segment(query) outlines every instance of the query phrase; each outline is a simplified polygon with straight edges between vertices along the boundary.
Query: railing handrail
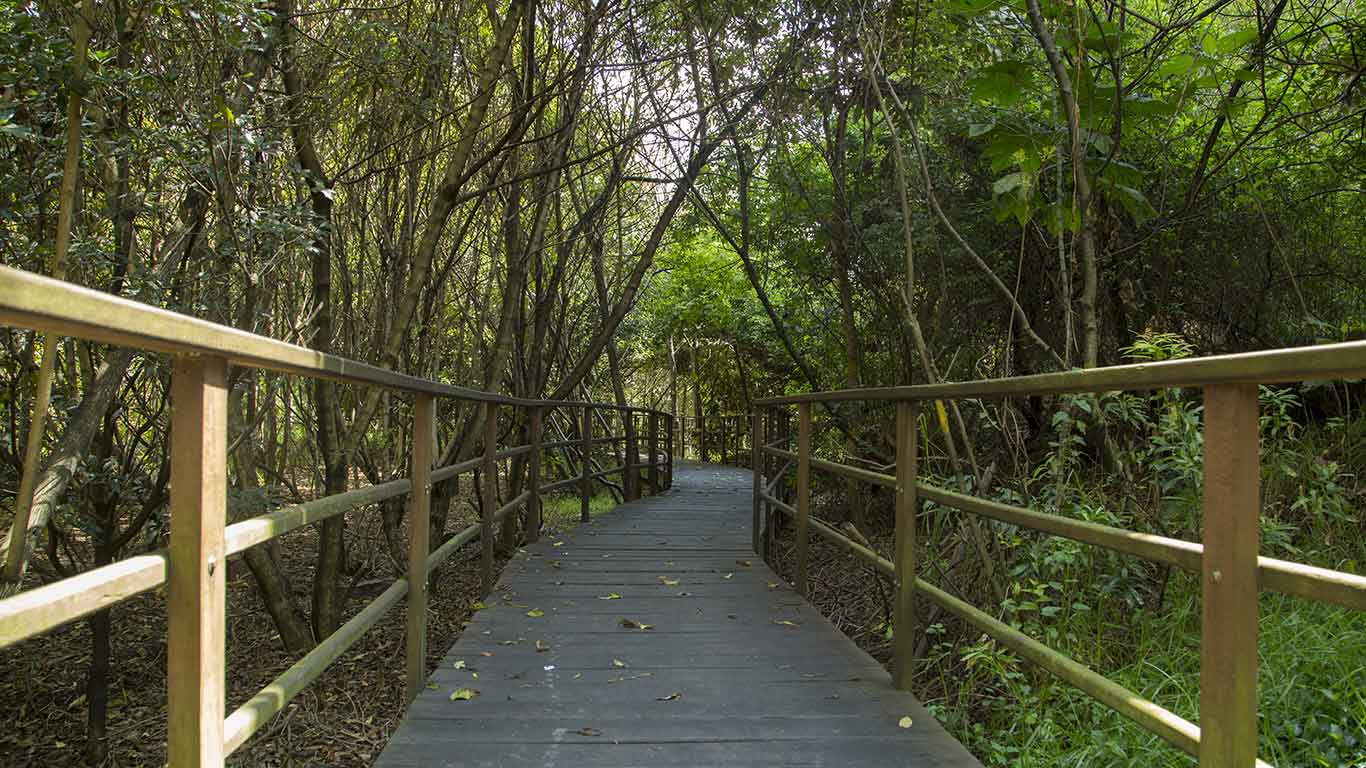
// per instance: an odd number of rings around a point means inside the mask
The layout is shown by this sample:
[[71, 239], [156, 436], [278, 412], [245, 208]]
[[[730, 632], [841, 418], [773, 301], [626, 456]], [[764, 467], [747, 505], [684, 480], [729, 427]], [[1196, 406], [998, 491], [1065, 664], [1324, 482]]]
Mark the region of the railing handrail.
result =
[[[220, 768], [226, 757], [369, 630], [401, 599], [406, 598], [406, 686], [410, 702], [425, 679], [427, 581], [432, 571], [466, 543], [481, 541], [480, 576], [484, 595], [494, 588], [494, 526], [503, 526], [503, 536], [516, 532], [515, 510], [525, 508], [528, 540], [535, 540], [539, 528], [541, 455], [547, 450], [579, 448], [581, 521], [588, 521], [591, 482], [621, 472], [626, 500], [639, 499], [642, 482], [654, 494], [672, 485], [674, 416], [661, 410], [606, 403], [512, 397], [415, 377], [7, 267], [0, 267], [0, 324], [174, 355], [170, 436], [177, 445], [171, 455], [170, 542], [166, 548], [137, 555], [0, 600], [0, 649], [164, 584], [167, 588], [168, 761], [173, 767]], [[224, 713], [225, 625], [226, 600], [223, 561], [229, 556], [308, 525], [401, 495], [409, 496], [408, 572], [233, 713]], [[414, 405], [408, 477], [333, 494], [229, 524], [227, 520], [227, 364], [412, 393]], [[457, 474], [483, 471], [483, 517], [433, 550], [428, 537], [432, 486]], [[435, 469], [437, 396], [484, 403], [483, 455]], [[497, 447], [497, 406], [523, 407], [529, 412], [528, 444], [504, 449]], [[526, 455], [526, 489], [497, 508], [498, 461]], [[547, 443], [542, 438], [544, 417], [555, 409], [568, 409], [580, 432], [578, 439]], [[625, 464], [594, 472], [593, 446], [625, 443]], [[619, 412], [624, 434], [595, 438], [593, 413], [600, 410]], [[636, 425], [638, 416], [649, 422], [642, 435]]]
[[[767, 558], [774, 530], [770, 523], [764, 537], [758, 531], [763, 506], [795, 520], [796, 582], [804, 593], [809, 529], [854, 553], [892, 580], [895, 588], [893, 678], [898, 687], [908, 687], [913, 633], [913, 599], [919, 594], [1170, 743], [1200, 758], [1201, 768], [1248, 768], [1268, 765], [1257, 758], [1257, 695], [1256, 688], [1258, 595], [1263, 589], [1366, 611], [1366, 576], [1264, 557], [1258, 551], [1260, 457], [1258, 384], [1366, 376], [1366, 341], [977, 381], [806, 393], [755, 400], [756, 406], [782, 418], [777, 441], [771, 441], [780, 419], [754, 414], [751, 432], [756, 550]], [[919, 481], [916, 431], [918, 404], [940, 399], [1162, 389], [1171, 387], [1202, 387], [1205, 394], [1204, 542], [1196, 543], [1077, 520], [935, 487]], [[915, 519], [921, 498], [965, 512], [1182, 568], [1200, 574], [1202, 594], [1200, 725], [1192, 724], [916, 576]], [[855, 400], [895, 402], [897, 411], [895, 476], [814, 457], [810, 446], [813, 403]], [[852, 480], [893, 488], [896, 501], [895, 559], [888, 560], [811, 516], [810, 470], [824, 470]], [[796, 451], [789, 450], [785, 405], [797, 405], [799, 427]], [[795, 464], [798, 490], [795, 499], [784, 500], [785, 472]], [[782, 470], [770, 475], [776, 460], [788, 462]]]
[[1153, 362], [1128, 364], [1004, 378], [882, 387], [855, 388], [784, 395], [754, 400], [756, 406], [844, 401], [898, 401], [1104, 392], [1204, 386], [1229, 383], [1285, 383], [1324, 379], [1366, 377], [1366, 340]]
[[657, 409], [584, 401], [523, 398], [434, 381], [272, 338], [10, 267], [0, 266], [0, 325], [45, 331], [114, 345], [164, 353], [212, 355], [241, 366], [428, 395], [522, 407], [580, 407], [671, 416]]

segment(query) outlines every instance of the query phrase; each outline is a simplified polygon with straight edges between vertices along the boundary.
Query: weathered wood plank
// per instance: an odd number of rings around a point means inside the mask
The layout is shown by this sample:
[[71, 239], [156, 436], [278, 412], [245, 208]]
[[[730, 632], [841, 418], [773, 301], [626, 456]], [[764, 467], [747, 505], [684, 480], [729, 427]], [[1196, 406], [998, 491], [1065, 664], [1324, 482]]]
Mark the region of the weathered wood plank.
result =
[[226, 361], [222, 358], [185, 356], [176, 358], [172, 379], [170, 531], [167, 607], [168, 758], [170, 766], [199, 768], [224, 764], [226, 558], [224, 540], [227, 497], [227, 406]]
[[1259, 523], [1259, 414], [1258, 387], [1254, 384], [1227, 384], [1205, 388], [1205, 463], [1200, 700], [1200, 764], [1202, 768], [1251, 768], [1257, 761], [1257, 732], [1258, 596], [1257, 571]]
[[[670, 491], [619, 507], [562, 537], [546, 537], [517, 554], [408, 712], [377, 764], [384, 767], [536, 764], [547, 766], [903, 765], [960, 768], [980, 766], [909, 694], [896, 691], [886, 670], [842, 634], [752, 553], [752, 478], [744, 471], [694, 464], [677, 467], [679, 483]], [[460, 687], [480, 691], [471, 701], [450, 699]], [[645, 630], [622, 626], [622, 618], [651, 627]], [[911, 728], [899, 727], [902, 717], [911, 717]]]
[[420, 393], [415, 400], [413, 437], [410, 473], [412, 488], [409, 499], [408, 588], [405, 640], [406, 648], [406, 700], [411, 702], [422, 688], [425, 674], [427, 593], [428, 571], [426, 564], [430, 548], [431, 475], [435, 442], [435, 405], [433, 396]]

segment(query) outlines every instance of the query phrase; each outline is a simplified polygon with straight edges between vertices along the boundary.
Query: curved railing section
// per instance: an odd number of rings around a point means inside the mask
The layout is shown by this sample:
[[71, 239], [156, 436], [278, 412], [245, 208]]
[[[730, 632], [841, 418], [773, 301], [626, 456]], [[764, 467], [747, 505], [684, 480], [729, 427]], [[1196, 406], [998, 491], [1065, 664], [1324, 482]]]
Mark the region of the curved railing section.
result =
[[[912, 614], [917, 600], [926, 599], [1147, 730], [1200, 760], [1201, 768], [1244, 768], [1268, 765], [1257, 758], [1257, 679], [1258, 595], [1262, 589], [1366, 611], [1366, 577], [1262, 556], [1258, 552], [1260, 460], [1258, 384], [1366, 377], [1366, 341], [1085, 370], [1004, 379], [807, 393], [757, 400], [751, 425], [755, 550], [767, 559], [772, 551], [776, 513], [792, 519], [795, 550], [795, 583], [806, 594], [810, 530], [861, 558], [892, 580], [897, 592], [893, 608], [893, 682], [908, 689], [916, 637]], [[1203, 542], [1192, 542], [1101, 525], [966, 495], [920, 481], [916, 436], [917, 410], [922, 403], [959, 398], [981, 398], [1157, 389], [1173, 387], [1203, 387], [1205, 464]], [[1199, 725], [1191, 722], [1129, 690], [917, 576], [915, 549], [916, 517], [921, 498], [964, 512], [1162, 563], [1200, 574], [1202, 587], [1202, 621]], [[841, 401], [887, 402], [896, 405], [896, 474], [885, 474], [813, 457], [811, 448], [812, 404]], [[895, 553], [891, 561], [810, 515], [812, 469], [895, 490]], [[791, 450], [791, 409], [796, 409], [796, 450]], [[795, 494], [785, 478], [795, 468]]]
[[[0, 600], [0, 649], [163, 585], [167, 591], [168, 762], [173, 766], [221, 766], [225, 759], [406, 597], [406, 690], [410, 702], [425, 682], [427, 582], [430, 574], [460, 548], [479, 540], [481, 583], [485, 594], [494, 586], [494, 543], [505, 517], [522, 511], [528, 540], [539, 533], [542, 495], [558, 490], [578, 489], [581, 519], [587, 521], [593, 483], [618, 474], [627, 501], [664, 490], [673, 483], [673, 416], [662, 411], [598, 403], [517, 398], [406, 375], [10, 268], [0, 267], [0, 324], [173, 355], [169, 547], [125, 559]], [[225, 714], [225, 564], [228, 557], [305, 526], [404, 494], [408, 496], [408, 572], [242, 706]], [[414, 397], [409, 477], [288, 506], [239, 522], [227, 524], [227, 370], [228, 364], [384, 389]], [[481, 520], [432, 548], [429, 536], [432, 485], [480, 469], [484, 502]], [[483, 455], [434, 469], [436, 397], [482, 403]], [[502, 449], [496, 444], [499, 408], [526, 409], [530, 443]], [[499, 462], [526, 455], [526, 489], [496, 509]], [[554, 450], [578, 453], [578, 473], [543, 485], [541, 454]], [[542, 441], [543, 421], [557, 410], [578, 427], [575, 440]], [[621, 465], [602, 470], [595, 469], [594, 447], [624, 444]], [[614, 415], [621, 434], [594, 435], [611, 421], [602, 415]]]

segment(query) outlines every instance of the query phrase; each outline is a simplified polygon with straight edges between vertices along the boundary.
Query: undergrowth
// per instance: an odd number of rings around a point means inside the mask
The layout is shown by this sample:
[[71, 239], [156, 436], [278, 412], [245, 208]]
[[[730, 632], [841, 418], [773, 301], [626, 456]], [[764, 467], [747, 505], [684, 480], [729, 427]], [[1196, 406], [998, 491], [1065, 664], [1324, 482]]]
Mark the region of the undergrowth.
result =
[[[920, 573], [1049, 646], [1189, 721], [1199, 723], [1201, 596], [1196, 574], [978, 517], [983, 543], [964, 546], [973, 536], [966, 513], [926, 503], [920, 518], [918, 568]], [[1198, 389], [1065, 397], [1056, 403], [1045, 439], [1024, 450], [1023, 469], [984, 493], [997, 500], [1096, 523], [1193, 541], [1202, 540], [1203, 406]], [[1118, 766], [1188, 768], [1198, 761], [960, 622], [938, 615], [922, 600], [920, 630], [928, 636], [916, 670], [916, 693], [941, 722], [987, 766]], [[1312, 384], [1290, 388], [1260, 388], [1261, 486], [1260, 551], [1264, 555], [1355, 573], [1366, 571], [1366, 519], [1359, 511], [1363, 488], [1356, 473], [1366, 466], [1366, 415], [1357, 412], [1353, 385]], [[1366, 768], [1366, 613], [1264, 591], [1260, 599], [1259, 666], [1259, 756], [1280, 768]], [[888, 592], [878, 595], [846, 554], [818, 543], [812, 547], [813, 601], [866, 649], [885, 661], [889, 652]], [[934, 423], [921, 422], [922, 474], [930, 483], [980, 492], [936, 452]], [[1129, 348], [1130, 357], [1154, 361], [1189, 353], [1176, 337], [1151, 335]], [[892, 519], [885, 499], [869, 520], [868, 536], [885, 557], [891, 553]], [[779, 541], [779, 568], [790, 570], [789, 541]], [[831, 487], [825, 507], [838, 509], [843, 488]], [[962, 403], [980, 408], [982, 424], [996, 423], [986, 405]], [[1005, 599], [996, 600], [989, 585], [994, 578]]]
[[[1009, 564], [1007, 596], [996, 613], [1015, 627], [1183, 717], [1199, 721], [1200, 587], [1195, 575], [1070, 541], [984, 520], [999, 560]], [[1121, 393], [1063, 398], [1053, 415], [1046, 454], [1035, 458], [1031, 475], [991, 493], [999, 500], [1108, 525], [1200, 541], [1203, 482], [1203, 407], [1198, 391], [1167, 390], [1146, 394]], [[933, 639], [919, 675], [937, 695], [926, 704], [986, 764], [996, 766], [1194, 766], [1196, 761], [1071, 687], [1030, 666], [985, 636], [951, 638], [942, 623], [925, 628]], [[1362, 495], [1353, 469], [1366, 466], [1366, 416], [1357, 414], [1349, 398], [1354, 389], [1325, 385], [1260, 389], [1262, 458], [1261, 553], [1267, 555], [1360, 574], [1366, 559], [1366, 528], [1357, 507]], [[1259, 674], [1259, 756], [1279, 767], [1366, 768], [1366, 613], [1265, 592], [1260, 599]], [[1131, 358], [1153, 360], [1184, 356], [1188, 351], [1176, 337], [1151, 335], [1129, 348]], [[962, 513], [930, 507], [931, 521]]]

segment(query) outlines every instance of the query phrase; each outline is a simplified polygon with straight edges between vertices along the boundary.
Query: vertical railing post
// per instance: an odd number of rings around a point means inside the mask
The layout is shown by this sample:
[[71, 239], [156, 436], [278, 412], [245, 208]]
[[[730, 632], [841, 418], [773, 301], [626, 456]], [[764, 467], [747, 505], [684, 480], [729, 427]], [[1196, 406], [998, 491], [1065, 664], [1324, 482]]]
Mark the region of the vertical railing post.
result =
[[530, 423], [530, 454], [528, 458], [528, 483], [529, 497], [526, 509], [526, 538], [528, 542], [535, 542], [539, 537], [541, 522], [540, 480], [543, 436], [543, 409], [538, 406], [532, 406], [529, 413]]
[[810, 510], [810, 469], [812, 420], [811, 405], [808, 401], [799, 404], [797, 484], [797, 516], [794, 534], [796, 538], [796, 590], [805, 597], [807, 593], [807, 575], [809, 555], [808, 523]]
[[1259, 523], [1259, 420], [1258, 387], [1254, 384], [1220, 384], [1204, 388], [1205, 462], [1202, 579], [1202, 651], [1200, 685], [1200, 768], [1251, 768], [1256, 763], [1257, 737], [1258, 591], [1257, 567]]
[[719, 455], [720, 463], [724, 465], [728, 460], [727, 452], [728, 444], [728, 418], [723, 415], [718, 418], [720, 423], [719, 436]]
[[[763, 525], [763, 554], [765, 562], [772, 564], [776, 532], [775, 527], [779, 513], [772, 504], [765, 503]], [[763, 438], [764, 448], [777, 436], [776, 409], [770, 406], [763, 415], [764, 421]], [[767, 491], [769, 486], [773, 486], [776, 496], [777, 488], [774, 484], [777, 479], [778, 464], [776, 458], [764, 452], [763, 456], [764, 478], [766, 484], [764, 490]]]
[[411, 485], [409, 503], [408, 592], [407, 596], [406, 637], [407, 672], [406, 681], [407, 702], [411, 703], [423, 688], [425, 679], [427, 591], [428, 574], [426, 564], [430, 549], [431, 475], [435, 445], [435, 411], [433, 395], [417, 394], [415, 401], [410, 473]]
[[687, 418], [675, 416], [674, 418], [678, 423], [677, 435], [678, 443], [678, 456], [686, 460], [687, 456]]
[[916, 518], [918, 507], [918, 443], [916, 439], [917, 402], [897, 402], [896, 433], [895, 543], [894, 548], [896, 589], [893, 617], [893, 685], [900, 690], [909, 690], [911, 684], [913, 655], [915, 646], [914, 588], [916, 576], [915, 546]]
[[638, 500], [640, 497], [638, 457], [638, 444], [634, 411], [628, 408], [621, 412], [625, 438], [625, 457], [623, 475], [624, 495], [627, 502]]
[[704, 463], [708, 461], [707, 449], [708, 447], [706, 437], [706, 426], [707, 418], [704, 413], [696, 419], [697, 423], [698, 436], [697, 440], [698, 452], [698, 460]]
[[497, 403], [487, 402], [484, 407], [483, 459], [482, 463], [483, 485], [483, 506], [481, 522], [481, 593], [486, 596], [493, 591], [494, 584], [494, 549], [495, 545], [494, 516], [497, 506], [497, 466], [496, 462], [497, 442]]
[[673, 487], [674, 465], [676, 455], [673, 450], [675, 433], [682, 430], [676, 430], [676, 417], [671, 413], [666, 421], [667, 428], [669, 451], [667, 458], [667, 472], [665, 482], [666, 489]]
[[223, 728], [225, 704], [225, 559], [224, 535], [227, 498], [227, 409], [226, 360], [214, 357], [180, 356], [174, 362], [171, 397], [170, 559], [167, 584], [168, 642], [167, 652], [168, 760], [170, 766], [204, 768], [224, 765]]
[[580, 518], [581, 522], [588, 522], [590, 518], [591, 476], [591, 464], [593, 431], [591, 406], [585, 404], [582, 408], [580, 437], [581, 443], [582, 462], [580, 491], [581, 499], [581, 507]]
[[651, 497], [660, 494], [659, 447], [659, 415], [652, 410], [648, 416], [648, 434], [647, 447], [649, 459], [649, 465], [647, 471], [649, 490]]
[[761, 443], [762, 417], [761, 413], [757, 410], [751, 416], [751, 469], [753, 477], [752, 543], [752, 548], [756, 555], [762, 555], [762, 502], [761, 495], [764, 478]]

